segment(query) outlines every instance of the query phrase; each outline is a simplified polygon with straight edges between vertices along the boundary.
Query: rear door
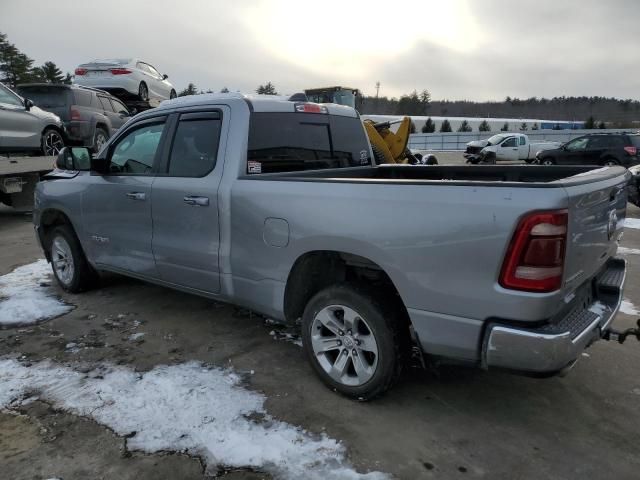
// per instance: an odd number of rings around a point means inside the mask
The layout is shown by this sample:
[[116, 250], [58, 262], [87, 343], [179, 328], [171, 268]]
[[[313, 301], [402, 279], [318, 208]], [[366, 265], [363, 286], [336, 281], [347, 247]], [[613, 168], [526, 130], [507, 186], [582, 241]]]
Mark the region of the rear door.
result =
[[42, 125], [41, 120], [32, 113], [26, 110], [24, 104], [20, 98], [7, 88], [0, 84], [0, 147], [9, 149], [16, 148], [22, 148], [35, 149], [40, 147], [42, 130]]
[[163, 145], [166, 139], [166, 116], [159, 116], [134, 123], [113, 141], [102, 155], [107, 160], [109, 173], [101, 175], [95, 174], [90, 175], [91, 186], [84, 191], [82, 199], [82, 211], [86, 237], [85, 245], [89, 245], [90, 255], [97, 264], [153, 278], [158, 277], [152, 252], [152, 185], [156, 174]]
[[122, 119], [120, 115], [115, 109], [108, 97], [102, 95], [98, 95], [98, 99], [102, 107], [102, 112], [108, 119], [111, 124], [112, 129], [109, 133], [111, 136], [119, 126], [123, 124]]
[[586, 163], [595, 165], [599, 163], [606, 153], [612, 146], [614, 136], [604, 135], [597, 135], [589, 138], [587, 146], [584, 153], [584, 158]]
[[[117, 115], [111, 118], [114, 131], [120, 128], [130, 118], [130, 114], [127, 108], [123, 103], [116, 99], [112, 97], [110, 99], [113, 110]], [[115, 132], [111, 132], [112, 134]]]
[[220, 291], [218, 189], [222, 175], [226, 133], [223, 120], [229, 112], [227, 107], [173, 114], [172, 121], [176, 124], [161, 168], [161, 172], [154, 183], [152, 207], [153, 233], [153, 251], [157, 269], [162, 280], [178, 285], [206, 292], [214, 293]]

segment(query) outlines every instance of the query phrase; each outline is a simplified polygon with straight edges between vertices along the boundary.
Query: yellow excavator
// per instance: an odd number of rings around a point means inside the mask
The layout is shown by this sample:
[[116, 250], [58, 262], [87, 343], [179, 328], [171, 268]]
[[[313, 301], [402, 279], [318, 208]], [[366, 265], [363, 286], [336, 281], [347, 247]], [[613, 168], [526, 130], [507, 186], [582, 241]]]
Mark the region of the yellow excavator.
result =
[[[363, 122], [372, 147], [376, 164], [437, 164], [436, 158], [432, 154], [424, 158], [419, 154], [412, 154], [407, 147], [411, 129], [411, 118], [405, 116], [401, 120], [382, 122], [377, 123], [368, 119]], [[309, 89], [304, 91], [307, 100], [316, 103], [333, 103], [350, 106], [357, 109], [361, 102], [361, 97], [358, 89], [338, 86]], [[394, 131], [390, 127], [395, 124], [400, 124]]]

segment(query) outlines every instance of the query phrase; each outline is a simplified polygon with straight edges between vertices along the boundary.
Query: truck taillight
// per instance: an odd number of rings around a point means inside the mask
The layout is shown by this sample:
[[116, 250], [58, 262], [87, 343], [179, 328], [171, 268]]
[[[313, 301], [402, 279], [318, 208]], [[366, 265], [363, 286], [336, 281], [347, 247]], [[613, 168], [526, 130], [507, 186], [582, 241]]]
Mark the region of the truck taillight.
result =
[[503, 288], [535, 292], [551, 292], [561, 288], [565, 256], [567, 234], [568, 214], [566, 210], [559, 211], [537, 212], [529, 214], [520, 221], [514, 234], [505, 257], [500, 276], [499, 283]]
[[119, 75], [130, 74], [133, 72], [131, 70], [124, 68], [113, 68], [111, 69], [110, 70], [111, 74], [115, 75]]
[[637, 147], [633, 146], [625, 146], [624, 148], [625, 152], [632, 156], [635, 156], [637, 153]]
[[80, 76], [84, 75], [87, 73], [87, 69], [83, 68], [76, 68], [74, 74]]
[[70, 119], [73, 120], [79, 120], [81, 119], [81, 115], [78, 109], [72, 106], [70, 108]]

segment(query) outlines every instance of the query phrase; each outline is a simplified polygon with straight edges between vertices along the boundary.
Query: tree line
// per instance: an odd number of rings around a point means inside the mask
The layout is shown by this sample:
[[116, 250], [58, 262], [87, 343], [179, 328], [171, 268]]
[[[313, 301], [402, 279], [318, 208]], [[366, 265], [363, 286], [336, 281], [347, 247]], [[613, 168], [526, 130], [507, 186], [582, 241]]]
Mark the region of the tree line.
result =
[[47, 61], [40, 66], [34, 66], [35, 61], [19, 50], [16, 46], [8, 41], [6, 34], [0, 32], [0, 82], [4, 83], [13, 88], [18, 84], [34, 82], [59, 83], [71, 84], [72, 76], [67, 72], [65, 76], [53, 61]]
[[362, 97], [361, 114], [412, 115], [454, 117], [507, 118], [533, 118], [553, 120], [582, 121], [598, 129], [603, 124], [619, 128], [630, 127], [640, 119], [640, 101], [631, 99], [620, 99], [594, 96], [541, 98], [533, 97], [526, 99], [506, 97], [504, 101], [477, 102], [465, 100], [454, 101], [446, 100], [432, 100], [426, 89], [420, 95], [415, 90], [398, 98], [367, 96]]

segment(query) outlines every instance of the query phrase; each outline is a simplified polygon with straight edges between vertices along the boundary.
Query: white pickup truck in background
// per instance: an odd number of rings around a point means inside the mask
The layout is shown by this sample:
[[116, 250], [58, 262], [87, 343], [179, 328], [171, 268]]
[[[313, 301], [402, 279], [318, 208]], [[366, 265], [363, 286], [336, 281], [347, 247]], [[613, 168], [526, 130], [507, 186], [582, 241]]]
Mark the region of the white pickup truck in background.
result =
[[530, 142], [527, 134], [513, 133], [501, 133], [493, 136], [486, 140], [472, 141], [468, 143], [464, 156], [468, 163], [476, 164], [481, 163], [494, 163], [497, 161], [525, 161], [529, 163], [535, 159], [537, 152], [549, 149], [558, 148], [562, 143], [549, 141], [539, 142]]

